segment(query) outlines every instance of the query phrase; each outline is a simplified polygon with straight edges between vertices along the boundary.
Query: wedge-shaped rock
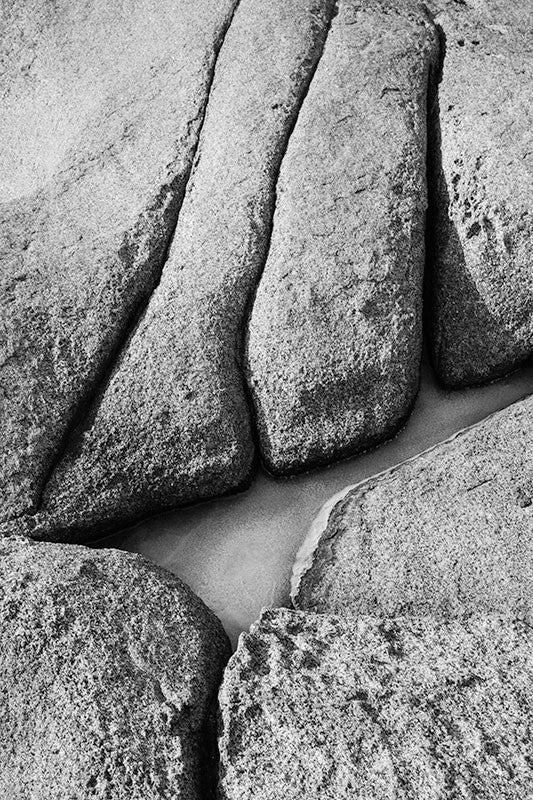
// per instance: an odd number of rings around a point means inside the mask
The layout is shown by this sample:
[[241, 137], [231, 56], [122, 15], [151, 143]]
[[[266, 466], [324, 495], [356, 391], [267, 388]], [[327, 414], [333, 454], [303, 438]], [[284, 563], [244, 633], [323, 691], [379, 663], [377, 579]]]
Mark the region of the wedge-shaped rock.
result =
[[0, 695], [0, 800], [39, 798], [50, 800], [161, 800], [169, 798], [194, 800], [206, 797], [212, 764], [214, 698], [223, 667], [229, 655], [229, 644], [218, 620], [186, 586], [171, 574], [136, 555], [111, 550], [93, 551], [82, 547], [46, 544], [27, 544], [5, 540], [0, 546], [0, 672], [3, 680]]
[[433, 306], [428, 316], [432, 329], [434, 363], [443, 382], [455, 386], [478, 383], [504, 374], [533, 353], [533, 281], [531, 273], [533, 238], [533, 10], [529, 2], [508, 3], [504, 0], [487, 0], [483, 3], [431, 0], [430, 5], [443, 32], [445, 55], [438, 100], [430, 113], [433, 132], [431, 182], [433, 187], [432, 252], [433, 273], [429, 281]]
[[288, 146], [280, 174], [270, 250], [251, 316], [247, 350], [247, 373], [257, 416], [263, 458], [271, 472], [288, 473], [365, 448], [392, 435], [405, 420], [417, 392], [421, 346], [421, 314], [426, 198], [426, 100], [429, 76], [437, 57], [436, 33], [424, 10], [415, 3], [341, 0], [320, 62]]
[[193, 158], [215, 58], [235, 1], [163, 0], [155, 6], [144, 0], [108, 4], [94, 0], [81, 3], [9, 0], [3, 7], [0, 47], [0, 141], [0, 437], [1, 441], [0, 480], [1, 517], [12, 517], [39, 509], [43, 488], [68, 431], [107, 370], [127, 328], [158, 279]]
[[63, 460], [46, 489], [41, 514], [34, 519], [36, 531], [59, 527], [66, 538], [76, 538], [159, 508], [186, 503], [235, 489], [250, 479], [253, 444], [240, 364], [246, 306], [264, 264], [271, 224], [276, 179], [286, 144], [326, 35], [333, 2], [317, 0], [277, 0], [266, 4], [251, 0], [241, 0], [219, 56], [198, 153], [162, 280], [101, 396], [97, 398], [88, 420], [74, 435]]
[[386, 621], [364, 616], [348, 622], [337, 616], [306, 614], [281, 610], [265, 613], [249, 634], [242, 637], [236, 654], [230, 660], [219, 696], [221, 719], [219, 742], [221, 758], [220, 800], [350, 800], [354, 798], [412, 800], [455, 800], [478, 797], [487, 800], [515, 800], [533, 796], [533, 770], [530, 733], [533, 722], [533, 701], [530, 687], [533, 676], [533, 632], [528, 624], [499, 616], [473, 617], [463, 622], [438, 623], [433, 618], [398, 618]]
[[531, 619], [533, 604], [533, 397], [528, 397], [415, 458], [349, 489], [333, 508], [321, 531], [318, 525], [301, 548], [294, 571], [294, 603], [299, 607], [320, 611], [370, 613], [388, 616], [406, 613], [454, 616], [477, 611], [504, 611]]

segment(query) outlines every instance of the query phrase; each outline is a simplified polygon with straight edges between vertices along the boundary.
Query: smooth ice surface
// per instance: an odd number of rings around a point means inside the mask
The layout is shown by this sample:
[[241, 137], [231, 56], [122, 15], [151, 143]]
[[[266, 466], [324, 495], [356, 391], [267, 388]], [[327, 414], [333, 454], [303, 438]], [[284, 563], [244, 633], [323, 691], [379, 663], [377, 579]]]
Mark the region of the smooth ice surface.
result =
[[100, 542], [98, 546], [113, 547], [139, 552], [178, 575], [209, 605], [220, 618], [234, 644], [239, 634], [258, 618], [261, 607], [288, 605], [292, 566], [299, 548], [322, 505], [335, 493], [413, 456], [533, 391], [533, 366], [522, 369], [506, 379], [485, 387], [458, 391], [447, 391], [438, 385], [430, 367], [424, 363], [420, 391], [413, 413], [406, 426], [395, 439], [368, 453], [339, 463], [331, 467], [288, 479], [276, 479], [260, 471], [251, 489], [243, 494], [156, 516]]

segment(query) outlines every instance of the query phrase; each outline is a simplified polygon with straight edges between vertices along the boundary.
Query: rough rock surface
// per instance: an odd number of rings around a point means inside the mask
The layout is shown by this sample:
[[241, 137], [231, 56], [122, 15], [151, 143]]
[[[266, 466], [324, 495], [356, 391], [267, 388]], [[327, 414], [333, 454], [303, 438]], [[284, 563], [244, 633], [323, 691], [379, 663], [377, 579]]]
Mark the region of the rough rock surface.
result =
[[156, 6], [146, 0], [123, 3], [88, 0], [82, 3], [10, 0], [3, 5], [0, 45], [0, 140], [0, 404], [0, 494], [3, 517], [12, 517], [38, 509], [46, 480], [71, 425], [104, 376], [131, 321], [157, 281], [191, 167], [217, 50], [230, 19], [235, 0], [197, 0], [163, 0]]
[[341, 0], [320, 62], [288, 146], [280, 173], [270, 250], [251, 314], [247, 348], [247, 373], [258, 422], [262, 452], [268, 468], [275, 473], [293, 472], [367, 447], [390, 436], [405, 420], [417, 391], [421, 349], [421, 314], [426, 198], [426, 103], [429, 75], [437, 58], [436, 32], [424, 9], [411, 1], [402, 2]]
[[526, 623], [499, 616], [477, 616], [464, 621], [437, 622], [434, 618], [398, 618], [385, 621], [366, 616], [348, 621], [336, 616], [308, 614], [281, 610], [265, 613], [249, 634], [242, 637], [236, 654], [230, 660], [219, 696], [221, 719], [219, 743], [221, 752], [220, 800], [279, 800], [371, 798], [405, 800], [457, 800], [477, 797], [486, 800], [514, 800], [533, 796], [533, 762], [531, 750], [531, 728], [533, 724], [533, 631]]
[[515, 404], [453, 438], [416, 457], [351, 489], [333, 508], [318, 542], [306, 541], [295, 566], [295, 606], [325, 612], [385, 615], [428, 613], [443, 617], [482, 611], [504, 612], [532, 619], [533, 586], [533, 396]]
[[101, 396], [97, 398], [89, 417], [75, 432], [63, 458], [47, 487], [40, 512], [33, 519], [33, 535], [59, 535], [72, 540], [153, 510], [191, 502], [238, 488], [249, 479], [254, 449], [240, 363], [246, 306], [264, 264], [272, 219], [275, 183], [286, 144], [326, 36], [334, 0], [274, 0], [265, 5], [254, 0], [241, 0], [219, 55], [197, 155], [162, 279]]
[[213, 735], [214, 696], [230, 648], [219, 621], [182, 582], [141, 557], [112, 550], [95, 551], [80, 547], [4, 540], [0, 546], [0, 675], [0, 799], [5, 800], [82, 800], [155, 800], [204, 798], [212, 760], [206, 744], [210, 726]]
[[533, 245], [533, 218], [531, 202], [533, 191], [533, 7], [531, 2], [429, 0], [445, 38], [443, 72], [438, 101], [432, 109], [433, 146], [432, 183], [434, 190], [433, 244], [432, 307], [428, 315], [433, 337], [433, 358], [439, 375], [446, 384], [457, 386], [486, 381], [507, 372], [533, 353], [533, 283], [531, 277], [531, 252]]

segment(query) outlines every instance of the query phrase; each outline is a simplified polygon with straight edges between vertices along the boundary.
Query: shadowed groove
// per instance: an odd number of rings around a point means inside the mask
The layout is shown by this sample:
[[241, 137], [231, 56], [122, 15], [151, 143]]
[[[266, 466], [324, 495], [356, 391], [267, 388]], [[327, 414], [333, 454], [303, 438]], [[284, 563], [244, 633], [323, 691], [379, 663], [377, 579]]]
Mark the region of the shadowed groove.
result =
[[[130, 314], [121, 334], [110, 351], [97, 377], [79, 403], [69, 422], [59, 444], [55, 455], [44, 476], [36, 504], [32, 510], [24, 512], [20, 517], [37, 515], [43, 507], [46, 491], [54, 473], [68, 450], [74, 432], [105, 388], [108, 383], [116, 363], [134, 333], [148, 306], [153, 295], [160, 283], [178, 224], [182, 205], [191, 176], [193, 172], [215, 74], [218, 57], [240, 2], [235, 0], [232, 10], [213, 47], [214, 54], [209, 72], [203, 105], [198, 116], [189, 121], [188, 129], [200, 118], [196, 136], [196, 140], [190, 156], [188, 169], [184, 181], [178, 175], [169, 185], [163, 186], [153, 207], [157, 207], [165, 195], [170, 197], [165, 214], [169, 214], [172, 218], [171, 228], [163, 244], [161, 256], [157, 260], [158, 264], [149, 289], [140, 299]], [[128, 244], [126, 236], [123, 248]]]

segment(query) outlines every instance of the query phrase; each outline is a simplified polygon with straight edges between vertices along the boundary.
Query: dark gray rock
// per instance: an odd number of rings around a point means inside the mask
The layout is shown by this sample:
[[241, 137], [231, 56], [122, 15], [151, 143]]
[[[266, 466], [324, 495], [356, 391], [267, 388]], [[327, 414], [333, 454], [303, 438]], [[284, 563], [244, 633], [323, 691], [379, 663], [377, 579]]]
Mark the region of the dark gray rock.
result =
[[296, 607], [325, 612], [388, 615], [415, 613], [446, 617], [478, 612], [504, 612], [531, 619], [533, 591], [533, 397], [526, 398], [453, 438], [392, 469], [347, 490], [302, 546], [294, 571], [293, 598]]
[[257, 416], [262, 453], [269, 470], [276, 473], [292, 472], [363, 449], [392, 435], [406, 419], [417, 391], [421, 350], [421, 316], [426, 198], [426, 99], [430, 75], [437, 62], [437, 34], [424, 8], [408, 0], [402, 2], [341, 0], [320, 62], [288, 146], [280, 174], [270, 251], [251, 314], [247, 351], [247, 373]]
[[433, 359], [440, 378], [448, 385], [459, 386], [487, 381], [508, 372], [533, 353], [533, 283], [531, 278], [533, 169], [533, 11], [530, 2], [509, 3], [505, 0], [487, 0], [483, 2], [457, 2], [453, 0], [429, 0], [445, 39], [445, 56], [438, 100], [432, 110], [432, 206], [433, 272], [428, 283], [433, 301], [428, 318], [431, 327]]
[[389, 800], [459, 800], [477, 797], [486, 800], [516, 800], [533, 796], [533, 766], [531, 756], [531, 727], [533, 723], [533, 632], [528, 624], [500, 616], [480, 616], [460, 621], [440, 622], [428, 617], [381, 620], [369, 617], [346, 620], [341, 617], [269, 610], [241, 641], [226, 670], [220, 694], [220, 800], [352, 800], [356, 798]]
[[219, 621], [184, 584], [167, 572], [136, 555], [113, 551], [95, 551], [80, 547], [4, 540], [0, 545], [0, 783], [1, 800], [89, 800], [155, 800], [204, 798], [212, 767], [209, 740], [213, 698], [230, 648]]
[[71, 426], [106, 374], [127, 328], [157, 282], [192, 163], [215, 56], [236, 0], [162, 1], [155, 6], [145, 0], [106, 4], [97, 0], [80, 3], [10, 0], [4, 4], [0, 45], [0, 135], [2, 142], [0, 157], [0, 397], [0, 437], [1, 441], [0, 492], [3, 519], [38, 510], [46, 481]]
[[156, 509], [188, 503], [239, 488], [250, 479], [253, 445], [240, 365], [246, 306], [264, 264], [273, 211], [275, 182], [288, 137], [325, 38], [334, 0], [276, 0], [265, 5], [253, 0], [241, 0], [218, 59], [196, 159], [162, 278], [143, 316], [124, 349], [109, 380], [71, 440], [46, 487], [39, 512], [29, 521], [33, 535], [78, 540]]

